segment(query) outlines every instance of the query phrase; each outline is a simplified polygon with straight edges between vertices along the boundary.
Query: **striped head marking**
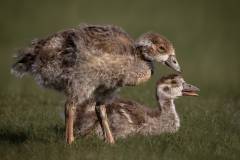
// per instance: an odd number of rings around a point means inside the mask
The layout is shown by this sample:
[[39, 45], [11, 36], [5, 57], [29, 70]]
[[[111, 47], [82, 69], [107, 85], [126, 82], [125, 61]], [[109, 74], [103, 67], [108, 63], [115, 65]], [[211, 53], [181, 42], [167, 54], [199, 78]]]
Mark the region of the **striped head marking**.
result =
[[181, 96], [197, 96], [197, 94], [193, 92], [200, 90], [198, 88], [192, 85], [186, 83], [182, 77], [178, 75], [174, 74], [170, 74], [162, 77], [157, 81], [156, 88], [156, 95], [158, 98], [161, 97], [169, 99], [175, 99]]
[[158, 34], [153, 32], [149, 32], [141, 37], [136, 43], [136, 48], [142, 51], [141, 52], [141, 53], [147, 60], [152, 61], [154, 60], [170, 67], [179, 72], [181, 72], [181, 69], [176, 58], [175, 51], [172, 44], [169, 40], [162, 36]]

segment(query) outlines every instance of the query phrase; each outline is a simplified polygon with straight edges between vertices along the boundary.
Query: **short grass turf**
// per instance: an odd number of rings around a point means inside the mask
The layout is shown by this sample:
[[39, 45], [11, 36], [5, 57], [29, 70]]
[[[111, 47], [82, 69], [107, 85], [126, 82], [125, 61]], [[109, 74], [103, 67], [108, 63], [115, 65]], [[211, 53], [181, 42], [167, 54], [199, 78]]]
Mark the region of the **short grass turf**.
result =
[[[233, 0], [226, 2], [201, 1], [197, 2], [189, 1], [182, 2], [158, 1], [147, 2], [131, 1], [123, 1], [119, 2], [111, 1], [96, 2], [74, 1], [69, 2], [61, 1], [35, 1], [0, 1], [0, 17], [1, 21], [0, 32], [0, 159], [108, 159], [240, 159], [240, 88], [239, 37], [240, 33], [239, 10], [239, 2]], [[95, 136], [86, 139], [80, 135], [76, 135], [75, 142], [71, 145], [64, 143], [64, 123], [59, 114], [63, 108], [66, 97], [61, 94], [38, 87], [31, 76], [19, 79], [10, 74], [10, 68], [14, 61], [12, 57], [16, 49], [27, 46], [31, 39], [46, 37], [60, 30], [75, 27], [81, 23], [102, 24], [113, 24], [121, 27], [126, 30], [133, 39], [137, 39], [142, 34], [151, 30], [162, 34], [172, 42], [176, 50], [177, 58], [183, 70], [182, 76], [187, 82], [200, 88], [199, 97], [181, 97], [174, 102], [181, 121], [181, 127], [177, 133], [165, 133], [159, 136], [145, 136], [138, 135], [124, 139], [117, 140], [114, 146], [106, 144]], [[156, 74], [146, 83], [136, 87], [125, 87], [119, 92], [119, 96], [134, 100], [152, 108], [157, 108], [155, 97], [155, 81], [165, 74], [176, 73], [171, 69], [156, 63]]]
[[[49, 96], [42, 97], [37, 94], [27, 94], [22, 97], [15, 95], [1, 95], [1, 105], [6, 107], [1, 107], [0, 150], [0, 154], [3, 159], [150, 159], [159, 159], [159, 157], [166, 159], [202, 159], [206, 158], [213, 159], [237, 159], [240, 157], [239, 150], [240, 152], [239, 142], [240, 130], [239, 126], [240, 120], [240, 113], [236, 108], [240, 104], [230, 98], [224, 98], [216, 96], [210, 97], [206, 97], [202, 96], [197, 98], [192, 98], [188, 97], [177, 100], [176, 104], [179, 115], [181, 119], [181, 127], [177, 133], [165, 133], [159, 136], [142, 136], [138, 135], [125, 139], [117, 140], [116, 145], [112, 146], [106, 144], [95, 136], [86, 139], [78, 134], [75, 138], [77, 140], [71, 145], [63, 143], [64, 129], [64, 124], [59, 116], [59, 112], [62, 108], [58, 101], [62, 99], [62, 95], [54, 100], [49, 100]], [[147, 102], [149, 105], [151, 102]]]

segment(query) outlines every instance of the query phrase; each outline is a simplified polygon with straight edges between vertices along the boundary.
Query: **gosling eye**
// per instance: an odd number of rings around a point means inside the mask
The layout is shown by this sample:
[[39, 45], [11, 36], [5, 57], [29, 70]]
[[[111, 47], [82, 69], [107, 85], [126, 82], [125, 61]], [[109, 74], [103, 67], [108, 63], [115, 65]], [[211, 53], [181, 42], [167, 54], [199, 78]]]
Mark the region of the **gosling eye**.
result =
[[177, 82], [174, 80], [171, 81], [172, 84], [176, 84]]
[[158, 51], [161, 52], [165, 52], [166, 50], [164, 46], [159, 46]]

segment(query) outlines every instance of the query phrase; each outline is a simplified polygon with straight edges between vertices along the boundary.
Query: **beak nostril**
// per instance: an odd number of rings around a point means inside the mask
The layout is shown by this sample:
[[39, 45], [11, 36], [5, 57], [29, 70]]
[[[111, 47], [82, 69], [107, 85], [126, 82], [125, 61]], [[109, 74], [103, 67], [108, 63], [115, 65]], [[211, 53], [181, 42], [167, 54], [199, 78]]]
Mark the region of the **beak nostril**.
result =
[[176, 64], [176, 61], [173, 61], [174, 64]]

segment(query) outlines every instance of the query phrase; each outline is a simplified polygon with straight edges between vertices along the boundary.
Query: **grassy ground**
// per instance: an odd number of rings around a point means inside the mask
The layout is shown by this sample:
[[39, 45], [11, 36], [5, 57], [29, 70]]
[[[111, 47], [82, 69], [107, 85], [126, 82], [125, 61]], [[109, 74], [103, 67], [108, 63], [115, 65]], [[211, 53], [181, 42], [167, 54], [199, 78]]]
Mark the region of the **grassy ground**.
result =
[[[0, 159], [161, 159], [240, 159], [240, 71], [239, 54], [238, 47], [240, 31], [239, 17], [240, 13], [238, 1], [218, 2], [203, 1], [195, 2], [191, 1], [187, 2], [154, 1], [150, 2], [127, 1], [117, 2], [112, 1], [98, 2], [71, 1], [73, 2], [58, 1], [54, 2], [42, 1], [37, 2], [25, 0], [20, 2], [2, 1], [0, 3], [0, 86]], [[176, 100], [177, 111], [181, 120], [181, 126], [178, 132], [173, 134], [167, 133], [157, 136], [138, 136], [116, 141], [116, 146], [110, 146], [104, 143], [96, 137], [85, 139], [80, 136], [76, 136], [76, 141], [70, 146], [63, 142], [64, 130], [64, 123], [60, 118], [59, 113], [62, 109], [65, 97], [59, 93], [39, 88], [32, 77], [25, 77], [18, 79], [10, 75], [10, 68], [13, 61], [11, 57], [14, 53], [15, 49], [25, 47], [31, 39], [44, 37], [63, 29], [74, 27], [83, 22], [94, 24], [113, 24], [123, 28], [135, 39], [149, 30], [155, 31], [167, 37], [174, 44], [179, 62], [183, 70], [182, 75], [187, 82], [200, 88], [199, 97], [183, 97]], [[121, 90], [119, 95], [142, 103], [153, 108], [157, 107], [154, 97], [154, 86], [157, 79], [165, 74], [173, 73], [175, 71], [156, 63], [157, 72], [148, 82], [137, 87], [127, 87]]]

